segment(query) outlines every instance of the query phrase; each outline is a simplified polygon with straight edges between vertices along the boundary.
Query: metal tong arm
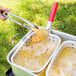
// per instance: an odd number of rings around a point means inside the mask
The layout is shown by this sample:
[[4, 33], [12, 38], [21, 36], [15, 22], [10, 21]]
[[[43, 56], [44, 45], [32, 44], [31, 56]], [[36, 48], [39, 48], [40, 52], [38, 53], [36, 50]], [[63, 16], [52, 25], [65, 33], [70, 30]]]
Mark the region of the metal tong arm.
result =
[[[33, 24], [25, 19], [13, 14], [9, 12], [4, 11], [4, 13], [6, 13], [10, 15], [20, 19], [27, 23], [29, 25], [33, 27], [38, 28], [38, 27]], [[31, 27], [25, 25], [15, 20], [8, 16], [4, 14], [1, 14], [4, 16], [9, 19], [22, 26], [26, 28], [31, 29]]]

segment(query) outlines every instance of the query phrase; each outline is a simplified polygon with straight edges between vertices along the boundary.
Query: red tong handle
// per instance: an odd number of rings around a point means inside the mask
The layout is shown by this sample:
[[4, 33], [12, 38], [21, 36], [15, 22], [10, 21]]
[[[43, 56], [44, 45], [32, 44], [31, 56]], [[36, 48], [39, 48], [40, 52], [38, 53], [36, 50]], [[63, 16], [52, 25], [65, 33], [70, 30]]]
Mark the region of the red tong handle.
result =
[[54, 20], [57, 9], [58, 5], [58, 2], [55, 2], [53, 5], [50, 15], [49, 20], [51, 22], [55, 21]]

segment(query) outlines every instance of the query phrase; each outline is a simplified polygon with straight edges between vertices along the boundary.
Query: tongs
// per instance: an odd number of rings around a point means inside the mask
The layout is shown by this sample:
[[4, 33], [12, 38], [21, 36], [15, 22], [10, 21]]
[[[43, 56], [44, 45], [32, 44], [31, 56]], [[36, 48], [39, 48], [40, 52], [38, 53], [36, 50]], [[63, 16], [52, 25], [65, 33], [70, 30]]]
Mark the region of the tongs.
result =
[[[16, 15], [6, 11], [3, 11], [2, 15], [7, 18], [18, 24], [21, 26], [23, 26], [24, 28], [27, 28], [31, 30], [31, 27], [34, 27], [38, 29], [39, 28], [30, 22], [23, 18], [20, 17]], [[9, 14], [9, 15], [13, 16], [19, 19], [20, 19], [29, 25], [30, 25], [30, 26], [27, 26], [15, 20], [15, 19], [13, 19], [5, 14]], [[30, 27], [30, 26], [32, 26]]]

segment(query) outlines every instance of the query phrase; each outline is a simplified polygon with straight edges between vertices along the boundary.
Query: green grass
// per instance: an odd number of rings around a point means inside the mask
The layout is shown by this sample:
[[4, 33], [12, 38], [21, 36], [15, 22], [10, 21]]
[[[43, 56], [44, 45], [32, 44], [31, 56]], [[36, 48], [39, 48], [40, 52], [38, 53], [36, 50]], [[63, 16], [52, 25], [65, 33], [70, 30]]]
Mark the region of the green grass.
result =
[[[40, 26], [42, 26], [46, 27], [48, 20], [52, 5], [53, 5], [53, 2], [57, 1], [55, 0], [51, 1], [53, 0], [0, 0], [0, 5], [1, 5], [5, 7], [11, 8], [12, 10], [11, 12], [28, 20], [33, 23], [35, 23], [35, 22]], [[12, 40], [13, 36], [19, 33], [22, 33], [20, 34], [25, 35], [28, 31], [28, 30], [23, 28], [20, 26], [9, 20], [3, 21], [0, 20], [0, 76], [5, 76], [5, 73], [6, 71], [10, 66], [7, 61], [6, 58], [8, 53], [14, 46], [12, 44]], [[62, 1], [58, 0], [59, 1], [59, 5], [58, 10], [56, 15], [55, 20], [52, 27], [54, 29], [68, 33], [74, 35], [76, 35], [76, 4], [75, 0], [66, 0]], [[20, 37], [19, 37], [15, 40], [17, 40], [16, 43], [22, 38]], [[19, 19], [18, 21], [20, 21]]]

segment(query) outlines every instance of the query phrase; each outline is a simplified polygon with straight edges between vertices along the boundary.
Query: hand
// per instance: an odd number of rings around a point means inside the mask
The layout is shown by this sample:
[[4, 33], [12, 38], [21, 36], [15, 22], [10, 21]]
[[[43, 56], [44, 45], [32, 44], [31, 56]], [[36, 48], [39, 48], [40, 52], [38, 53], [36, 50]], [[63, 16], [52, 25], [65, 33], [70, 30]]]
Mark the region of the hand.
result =
[[9, 12], [11, 9], [0, 6], [0, 19], [4, 21], [6, 21], [4, 20], [8, 19], [3, 16], [2, 16], [1, 12], [2, 14], [4, 10], [5, 11]]

